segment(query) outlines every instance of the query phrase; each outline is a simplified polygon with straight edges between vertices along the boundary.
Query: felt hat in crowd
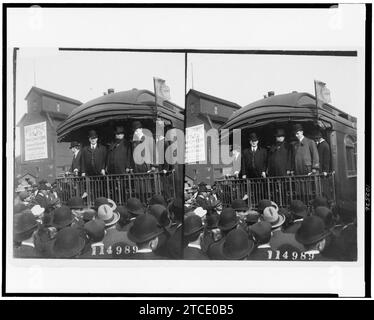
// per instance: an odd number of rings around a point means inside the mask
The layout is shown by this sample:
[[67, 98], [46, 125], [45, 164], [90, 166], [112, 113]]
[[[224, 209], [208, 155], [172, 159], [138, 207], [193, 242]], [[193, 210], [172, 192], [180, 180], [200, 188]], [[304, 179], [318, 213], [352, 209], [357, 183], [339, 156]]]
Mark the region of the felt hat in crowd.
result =
[[151, 240], [155, 238], [163, 233], [163, 229], [159, 226], [157, 221], [155, 217], [149, 214], [141, 214], [135, 219], [133, 224], [128, 232], [128, 238], [132, 241], [136, 243], [143, 243]]
[[20, 200], [23, 201], [29, 197], [29, 193], [26, 191], [21, 191], [18, 196], [19, 196]]
[[105, 222], [99, 219], [95, 219], [88, 222], [84, 224], [84, 229], [87, 235], [91, 241], [96, 242], [102, 241], [104, 237], [105, 233]]
[[314, 215], [320, 217], [324, 222], [327, 229], [329, 229], [333, 227], [334, 225], [334, 219], [332, 211], [328, 208], [323, 206], [320, 206], [315, 209]]
[[148, 212], [155, 217], [158, 222], [160, 226], [168, 226], [170, 223], [169, 213], [166, 207], [160, 204], [154, 204], [149, 207]]
[[76, 141], [72, 141], [70, 144], [69, 150], [70, 149], [74, 147], [80, 147], [80, 143]]
[[120, 221], [125, 222], [129, 221], [131, 217], [131, 216], [128, 210], [125, 206], [118, 206], [117, 209], [118, 214], [119, 212], [120, 217]]
[[326, 198], [322, 196], [317, 196], [316, 198], [311, 201], [312, 206], [315, 208], [322, 206], [323, 207], [329, 207], [329, 204], [327, 198]]
[[267, 199], [263, 199], [261, 200], [260, 200], [257, 207], [258, 207], [258, 210], [261, 214], [265, 208], [271, 206], [272, 204], [273, 203], [269, 200]]
[[320, 241], [330, 234], [328, 230], [327, 230], [323, 221], [320, 217], [316, 216], [306, 216], [303, 220], [299, 228], [295, 234], [295, 239], [300, 243], [306, 245], [311, 245], [316, 243]]
[[251, 133], [249, 136], [249, 140], [252, 141], [258, 141], [258, 138], [256, 133]]
[[283, 129], [280, 128], [276, 130], [275, 137], [281, 137], [281, 136], [285, 137], [285, 133], [284, 129]]
[[219, 218], [220, 216], [216, 213], [211, 213], [206, 215], [206, 228], [209, 230], [213, 229], [218, 228], [218, 224]]
[[249, 208], [245, 200], [240, 199], [236, 199], [231, 202], [231, 207], [236, 211], [247, 211]]
[[77, 196], [70, 198], [67, 202], [67, 206], [71, 209], [82, 209], [84, 207], [84, 203], [82, 198]]
[[52, 215], [52, 226], [58, 228], [56, 229], [60, 229], [68, 226], [74, 221], [74, 217], [69, 207], [68, 207], [64, 205], [60, 207], [53, 210]]
[[195, 215], [191, 215], [184, 219], [184, 236], [190, 236], [197, 233], [202, 231], [204, 227], [202, 221], [202, 220], [199, 216]]
[[98, 138], [97, 132], [94, 130], [90, 130], [88, 133], [88, 137], [91, 138]]
[[149, 201], [149, 205], [159, 204], [164, 206], [167, 207], [167, 203], [162, 195], [158, 194], [154, 195], [152, 197]]
[[117, 223], [120, 218], [120, 214], [116, 211], [113, 210], [111, 206], [107, 204], [102, 204], [104, 205], [100, 205], [97, 211], [97, 218], [101, 220], [105, 223], [105, 226], [111, 226]]
[[171, 214], [174, 215], [174, 219], [177, 220], [183, 220], [184, 210], [183, 200], [179, 198], [176, 198], [169, 204], [168, 209]]
[[71, 258], [76, 256], [80, 254], [85, 246], [85, 240], [82, 233], [78, 228], [71, 227], [67, 227], [57, 232], [54, 243], [52, 248], [54, 257], [61, 258]]
[[296, 216], [302, 218], [306, 217], [308, 215], [308, 211], [306, 205], [300, 200], [292, 200], [290, 204], [290, 211]]
[[100, 198], [96, 198], [94, 202], [94, 208], [97, 212], [99, 206], [105, 204], [110, 205], [112, 209], [112, 210], [116, 210], [117, 205], [116, 204], [114, 201], [108, 198], [102, 197], [98, 197]]
[[265, 221], [261, 221], [254, 224], [249, 227], [249, 231], [250, 231], [256, 240], [258, 244], [264, 244], [269, 242], [271, 237], [272, 226], [269, 222]]
[[115, 131], [114, 130], [115, 134], [124, 134], [125, 132], [124, 127], [122, 126], [116, 126]]
[[134, 120], [136, 121], [133, 121], [131, 126], [133, 131], [137, 130], [135, 129], [143, 128], [142, 123], [138, 120]]
[[303, 131], [303, 126], [300, 124], [295, 124], [293, 128], [293, 129], [295, 133], [299, 131]]
[[322, 138], [322, 134], [320, 130], [316, 130], [314, 133], [314, 139], [318, 139]]
[[27, 232], [36, 229], [36, 228], [38, 224], [36, 218], [31, 212], [31, 210], [25, 210], [21, 213], [18, 213], [14, 215], [14, 232], [15, 234], [19, 234]]
[[228, 260], [238, 260], [242, 259], [246, 257], [251, 253], [254, 248], [254, 241], [250, 240], [247, 233], [241, 228], [237, 228], [229, 232], [227, 236], [225, 237], [223, 241], [219, 242], [218, 249], [223, 257]]
[[129, 212], [134, 215], [140, 215], [145, 213], [145, 209], [143, 205], [139, 199], [132, 197], [128, 199], [126, 203], [126, 207]]
[[265, 208], [262, 215], [260, 215], [260, 219], [261, 221], [265, 221], [270, 223], [273, 229], [278, 227], [282, 225], [285, 221], [285, 217], [282, 213], [278, 213], [278, 209], [277, 211], [274, 207], [270, 206]]
[[238, 224], [239, 220], [234, 209], [230, 207], [223, 209], [220, 215], [218, 226], [222, 231], [226, 231], [231, 229], [235, 227]]

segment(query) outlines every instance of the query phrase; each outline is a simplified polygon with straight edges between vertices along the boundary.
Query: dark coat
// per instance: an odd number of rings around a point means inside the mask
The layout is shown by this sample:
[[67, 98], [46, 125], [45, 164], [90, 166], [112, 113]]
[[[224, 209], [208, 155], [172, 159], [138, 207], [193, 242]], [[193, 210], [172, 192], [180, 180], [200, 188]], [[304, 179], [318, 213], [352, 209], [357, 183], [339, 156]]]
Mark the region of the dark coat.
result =
[[134, 173], [145, 173], [151, 169], [151, 165], [152, 159], [147, 159], [146, 157], [146, 153], [145, 149], [148, 149], [147, 154], [151, 157], [153, 157], [153, 151], [151, 148], [150, 143], [145, 142], [144, 148], [141, 152], [142, 157], [144, 158], [144, 163], [140, 164], [135, 163], [134, 158], [134, 152], [137, 146], [144, 142], [145, 136], [144, 138], [143, 136], [142, 141], [133, 141], [131, 145], [132, 148], [131, 153], [131, 166], [134, 170]]
[[249, 178], [254, 178], [261, 177], [261, 173], [266, 171], [267, 161], [267, 152], [265, 149], [258, 147], [256, 152], [252, 152], [251, 148], [245, 149], [243, 152], [241, 159], [242, 163], [241, 168], [241, 175], [245, 175]]
[[153, 252], [149, 252], [151, 253], [137, 253], [128, 256], [129, 259], [142, 260], [153, 260], [168, 259], [164, 257], [158, 255]]
[[326, 141], [322, 141], [324, 142], [318, 143], [317, 147], [319, 156], [320, 167], [320, 171], [323, 172], [330, 172], [330, 149], [329, 145]]
[[119, 141], [113, 142], [108, 149], [107, 164], [107, 170], [109, 174], [125, 174], [127, 168], [131, 168], [131, 159], [132, 155], [130, 143], [123, 139]]
[[82, 159], [81, 154], [82, 156], [82, 152], [83, 151], [79, 150], [78, 154], [73, 156], [72, 163], [70, 170], [70, 172], [74, 173], [74, 170], [77, 169], [78, 169], [78, 174], [80, 175], [82, 171], [81, 168], [82, 167], [81, 163]]
[[291, 171], [292, 155], [292, 150], [287, 142], [282, 142], [284, 143], [277, 144], [271, 147], [269, 154], [268, 163], [268, 168], [269, 176], [285, 176], [287, 173], [287, 171]]
[[181, 225], [177, 227], [177, 228], [172, 234], [166, 243], [167, 253], [168, 257], [174, 259], [181, 259], [182, 257], [182, 225]]
[[290, 233], [295, 234], [296, 232], [300, 227], [302, 223], [302, 220], [298, 221], [293, 222], [291, 225], [290, 225], [284, 230], [282, 231], [285, 233]]
[[20, 246], [16, 246], [13, 250], [14, 258], [38, 258], [42, 257], [35, 249], [34, 247], [27, 245], [21, 244]]
[[261, 246], [256, 248], [252, 251], [247, 259], [248, 260], [261, 260], [259, 261], [266, 260], [270, 260], [274, 259], [275, 255], [275, 251], [271, 249], [270, 245], [266, 246], [267, 245], [263, 245]]
[[97, 144], [97, 146], [95, 150], [91, 149], [91, 147], [89, 146], [84, 147], [82, 151], [82, 156], [81, 154], [82, 160], [81, 164], [82, 166], [82, 173], [86, 173], [87, 176], [99, 175], [101, 174], [101, 170], [106, 168], [106, 162], [107, 152], [106, 147], [99, 144]]
[[199, 248], [189, 247], [188, 246], [184, 248], [183, 257], [184, 260], [208, 260], [208, 258], [201, 250], [197, 249]]
[[296, 175], [304, 175], [309, 173], [311, 169], [319, 169], [319, 159], [317, 147], [314, 141], [304, 137], [301, 142], [296, 142], [294, 146], [294, 167]]

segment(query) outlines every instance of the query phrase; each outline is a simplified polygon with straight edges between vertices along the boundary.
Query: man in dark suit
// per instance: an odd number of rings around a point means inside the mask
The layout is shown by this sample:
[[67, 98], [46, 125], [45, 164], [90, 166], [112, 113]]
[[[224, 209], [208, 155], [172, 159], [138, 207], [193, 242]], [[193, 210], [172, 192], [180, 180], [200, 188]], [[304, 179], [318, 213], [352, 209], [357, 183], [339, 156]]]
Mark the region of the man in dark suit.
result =
[[82, 176], [86, 176], [105, 175], [106, 162], [107, 152], [106, 147], [98, 144], [98, 136], [95, 130], [89, 130], [89, 139], [90, 145], [83, 148], [82, 153]]
[[299, 124], [295, 124], [294, 130], [296, 137], [299, 141], [295, 144], [294, 157], [294, 167], [296, 175], [309, 175], [315, 173], [319, 170], [319, 157], [317, 147], [314, 141], [309, 139], [304, 136], [303, 127]]
[[242, 157], [242, 166], [241, 164], [243, 178], [253, 178], [266, 177], [267, 154], [266, 150], [259, 147], [258, 144], [259, 141], [256, 133], [250, 133], [250, 148], [244, 150]]
[[317, 145], [320, 167], [320, 172], [322, 172], [325, 176], [329, 171], [330, 173], [330, 159], [331, 155], [330, 151], [330, 147], [326, 140], [322, 137], [322, 133], [318, 130], [315, 135], [315, 141]]
[[184, 260], [208, 260], [207, 256], [203, 252], [201, 248], [201, 240], [203, 235], [203, 231], [204, 227], [202, 223], [202, 219], [196, 215], [191, 215], [184, 220]]
[[131, 156], [132, 156], [130, 143], [124, 139], [124, 126], [117, 126], [115, 130], [115, 140], [110, 146], [108, 151], [107, 164], [107, 170], [109, 174], [123, 174], [128, 172], [128, 170], [131, 166]]
[[79, 142], [75, 141], [73, 141], [72, 143], [71, 141], [70, 149], [73, 154], [73, 158], [72, 163], [70, 170], [70, 172], [74, 174], [76, 176], [80, 175], [82, 173], [81, 168], [81, 154], [82, 154], [80, 149], [81, 147]]
[[276, 143], [271, 148], [269, 154], [268, 168], [268, 172], [270, 176], [284, 176], [290, 173], [291, 169], [292, 156], [291, 155], [291, 149], [288, 144], [285, 140], [285, 131], [282, 129], [277, 129], [275, 136], [276, 138]]

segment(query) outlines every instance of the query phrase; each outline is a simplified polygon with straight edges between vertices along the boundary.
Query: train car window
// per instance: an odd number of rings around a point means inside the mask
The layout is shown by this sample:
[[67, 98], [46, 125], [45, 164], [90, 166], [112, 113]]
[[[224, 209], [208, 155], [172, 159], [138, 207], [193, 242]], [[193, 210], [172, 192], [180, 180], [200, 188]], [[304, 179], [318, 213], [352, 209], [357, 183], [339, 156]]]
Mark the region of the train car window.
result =
[[346, 158], [346, 168], [347, 176], [356, 176], [357, 174], [357, 147], [356, 140], [353, 136], [347, 135], [346, 135], [344, 140], [345, 144]]

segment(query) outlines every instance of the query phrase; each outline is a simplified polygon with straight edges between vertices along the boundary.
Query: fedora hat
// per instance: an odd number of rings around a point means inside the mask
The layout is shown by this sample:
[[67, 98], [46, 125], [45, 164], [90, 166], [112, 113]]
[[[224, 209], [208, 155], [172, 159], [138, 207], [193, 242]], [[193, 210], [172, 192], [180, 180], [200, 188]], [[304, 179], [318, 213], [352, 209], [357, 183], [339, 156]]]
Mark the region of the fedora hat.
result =
[[319, 217], [324, 221], [325, 225], [326, 228], [329, 229], [333, 227], [334, 225], [334, 219], [332, 211], [328, 208], [323, 206], [316, 207], [314, 215]]
[[192, 215], [185, 218], [184, 223], [184, 236], [190, 236], [197, 233], [202, 231], [204, 227], [202, 221], [202, 220], [199, 216], [195, 215]]
[[158, 194], [154, 195], [153, 195], [149, 201], [149, 204], [150, 206], [155, 204], [159, 204], [164, 206], [167, 207], [167, 203], [162, 195]]
[[219, 215], [216, 213], [210, 213], [212, 214], [207, 214], [206, 219], [206, 228], [209, 230], [218, 228]]
[[117, 209], [118, 214], [119, 212], [120, 217], [120, 221], [124, 223], [130, 220], [131, 217], [129, 211], [128, 213], [128, 209], [124, 206], [118, 206]]
[[320, 130], [318, 130], [314, 132], [314, 139], [318, 139], [322, 138], [322, 134]]
[[55, 240], [53, 243], [53, 255], [58, 258], [71, 258], [80, 254], [85, 246], [85, 240], [81, 232], [78, 228], [71, 227], [67, 227], [57, 232]]
[[109, 205], [112, 209], [112, 210], [116, 210], [117, 206], [115, 202], [112, 200], [104, 197], [100, 197], [96, 199], [95, 200], [94, 204], [94, 208], [97, 212], [99, 206], [105, 204]]
[[270, 207], [270, 206], [274, 207], [278, 212], [278, 205], [274, 202], [270, 200], [266, 199], [263, 199], [259, 201], [258, 206], [258, 210], [260, 213], [261, 214], [266, 207]]
[[265, 221], [261, 221], [254, 224], [249, 227], [249, 230], [259, 244], [264, 244], [269, 242], [271, 237], [271, 234], [272, 226], [269, 222]]
[[276, 209], [272, 206], [265, 208], [262, 215], [260, 215], [260, 220], [262, 221], [266, 221], [270, 223], [273, 229], [278, 227], [282, 225], [285, 221], [285, 216], [282, 214], [278, 214], [278, 210]]
[[128, 232], [128, 238], [132, 241], [136, 243], [143, 243], [151, 240], [155, 238], [163, 233], [163, 229], [159, 226], [155, 217], [149, 214], [141, 214], [135, 219], [133, 224]]
[[256, 133], [250, 133], [249, 138], [250, 141], [258, 141], [258, 138]]
[[249, 210], [247, 216], [246, 214], [245, 220], [248, 225], [252, 225], [258, 222], [260, 216], [258, 212], [253, 210]]
[[145, 209], [143, 205], [139, 199], [132, 197], [127, 200], [126, 205], [127, 209], [131, 214], [136, 215], [141, 215], [145, 213]]
[[84, 207], [84, 203], [82, 198], [77, 196], [70, 198], [67, 202], [67, 206], [71, 209], [82, 209]]
[[281, 128], [280, 128], [276, 130], [275, 137], [279, 137], [281, 136], [285, 137], [286, 133], [285, 135], [285, 130]]
[[90, 130], [88, 133], [88, 137], [91, 138], [98, 138], [97, 132], [94, 130]]
[[222, 231], [226, 231], [231, 229], [235, 227], [238, 224], [239, 220], [236, 215], [236, 213], [234, 209], [230, 207], [223, 209], [222, 213], [220, 215], [218, 226]]
[[315, 208], [322, 206], [323, 207], [329, 207], [329, 204], [327, 198], [326, 198], [322, 196], [317, 196], [316, 198], [311, 201], [312, 206]]
[[231, 202], [231, 207], [236, 211], [247, 211], [249, 208], [245, 200], [240, 199], [236, 199]]
[[296, 231], [295, 236], [296, 241], [304, 245], [311, 245], [316, 243], [325, 238], [330, 232], [327, 230], [323, 221], [320, 217], [316, 216], [309, 216], [304, 218], [298, 230]]
[[295, 133], [299, 131], [303, 131], [303, 126], [300, 124], [295, 124], [293, 128], [293, 129]]
[[225, 239], [218, 244], [218, 249], [223, 257], [228, 260], [239, 260], [244, 258], [250, 254], [254, 248], [254, 241], [250, 240], [247, 233], [243, 229], [239, 228], [229, 232]]
[[72, 141], [70, 144], [69, 150], [70, 149], [74, 147], [80, 147], [80, 143], [76, 141]]
[[92, 220], [84, 224], [84, 229], [87, 235], [93, 242], [97, 242], [102, 241], [105, 235], [105, 222], [99, 219], [95, 219], [97, 220]]
[[25, 210], [24, 212], [15, 214], [14, 217], [14, 233], [16, 234], [20, 234], [36, 229], [38, 225], [38, 223], [35, 216], [32, 214], [30, 210]]
[[134, 120], [136, 121], [133, 121], [131, 126], [133, 131], [137, 130], [135, 129], [143, 128], [142, 123], [138, 120]]
[[97, 219], [102, 220], [105, 224], [105, 226], [111, 226], [118, 222], [120, 215], [117, 211], [115, 211], [107, 204], [102, 204], [104, 205], [100, 205], [97, 211]]
[[116, 126], [115, 131], [114, 130], [115, 134], [124, 134], [125, 132], [124, 127], [122, 126]]
[[66, 227], [72, 223], [74, 219], [74, 217], [69, 207], [68, 207], [64, 205], [60, 207], [55, 209], [52, 213], [52, 226], [58, 228], [56, 229], [60, 229]]
[[290, 204], [290, 211], [296, 216], [302, 218], [306, 217], [308, 214], [307, 208], [305, 204], [300, 200], [292, 200]]
[[170, 223], [169, 213], [166, 207], [160, 204], [154, 204], [149, 207], [149, 214], [153, 215], [157, 220], [160, 226], [168, 226]]

